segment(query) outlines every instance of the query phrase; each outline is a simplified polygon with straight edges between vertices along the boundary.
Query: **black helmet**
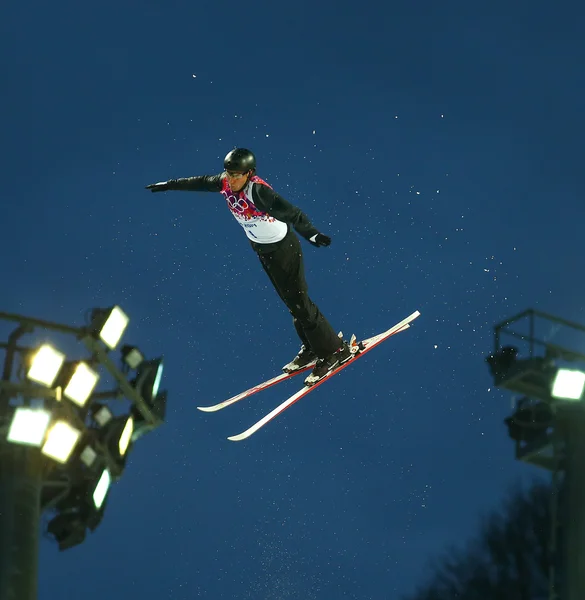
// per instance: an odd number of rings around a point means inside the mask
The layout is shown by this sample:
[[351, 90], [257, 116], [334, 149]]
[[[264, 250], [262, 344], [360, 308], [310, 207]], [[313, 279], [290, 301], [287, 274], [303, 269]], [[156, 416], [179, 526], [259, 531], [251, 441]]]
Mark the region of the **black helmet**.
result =
[[227, 154], [224, 160], [224, 169], [232, 171], [246, 172], [256, 169], [256, 160], [254, 155], [250, 150], [243, 148], [235, 148]]

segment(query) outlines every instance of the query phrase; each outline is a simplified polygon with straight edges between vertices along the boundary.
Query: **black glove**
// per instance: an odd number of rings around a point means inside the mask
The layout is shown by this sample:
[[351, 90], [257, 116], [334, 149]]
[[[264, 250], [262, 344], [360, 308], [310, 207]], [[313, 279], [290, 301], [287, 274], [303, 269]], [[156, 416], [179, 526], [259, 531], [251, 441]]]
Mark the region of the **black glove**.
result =
[[157, 192], [161, 192], [168, 191], [169, 187], [169, 182], [158, 182], [160, 183], [150, 184], [146, 186], [145, 185], [145, 189], [150, 189], [153, 193]]
[[309, 241], [313, 246], [318, 247], [325, 247], [331, 245], [331, 238], [321, 233], [317, 233], [317, 234], [311, 237]]

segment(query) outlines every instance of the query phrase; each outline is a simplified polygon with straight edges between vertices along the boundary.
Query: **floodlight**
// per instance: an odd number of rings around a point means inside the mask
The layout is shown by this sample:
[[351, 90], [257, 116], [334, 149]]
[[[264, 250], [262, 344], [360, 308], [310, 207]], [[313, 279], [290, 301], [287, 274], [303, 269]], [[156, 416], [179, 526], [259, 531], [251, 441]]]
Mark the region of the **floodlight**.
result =
[[97, 458], [97, 454], [95, 450], [90, 446], [86, 446], [80, 454], [80, 459], [87, 467], [91, 467], [95, 462]]
[[86, 403], [98, 382], [99, 374], [83, 362], [79, 362], [74, 368], [73, 372], [63, 392], [66, 397], [82, 408]]
[[130, 444], [132, 437], [134, 426], [134, 421], [131, 415], [126, 421], [124, 428], [120, 436], [118, 443], [118, 449], [120, 457], [123, 457], [126, 453]]
[[168, 392], [164, 390], [157, 395], [150, 407], [152, 413], [156, 419], [156, 423], [147, 422], [136, 406], [132, 406], [131, 413], [134, 418], [134, 429], [132, 437], [133, 443], [143, 435], [155, 429], [165, 418]]
[[157, 368], [155, 381], [153, 385], [152, 391], [152, 395], [153, 399], [157, 396], [163, 372], [163, 363], [161, 362], [158, 366]]
[[27, 375], [29, 379], [48, 387], [52, 386], [65, 360], [65, 355], [54, 348], [49, 344], [43, 344], [37, 351], [32, 358], [31, 364]]
[[143, 362], [138, 369], [137, 376], [133, 382], [138, 392], [149, 405], [153, 405], [152, 404], [157, 395], [161, 381], [164, 367], [163, 358], [160, 358]]
[[486, 357], [486, 361], [489, 365], [492, 376], [497, 377], [505, 375], [516, 361], [518, 353], [518, 348], [511, 346], [506, 346]]
[[554, 418], [551, 406], [549, 402], [541, 401], [535, 401], [525, 396], [517, 402], [515, 412], [503, 421], [507, 425], [510, 438], [517, 442], [532, 443], [543, 437], [551, 426]]
[[46, 441], [42, 448], [42, 453], [60, 463], [66, 463], [74, 449], [82, 434], [83, 433], [66, 422], [59, 419], [48, 431]]
[[551, 395], [556, 398], [571, 400], [578, 400], [582, 397], [585, 385], [585, 373], [578, 370], [560, 368], [557, 372], [552, 385]]
[[133, 346], [124, 345], [121, 350], [122, 358], [124, 362], [129, 368], [133, 370], [137, 369], [144, 360], [144, 356], [138, 348]]
[[95, 508], [99, 510], [102, 506], [110, 487], [111, 481], [111, 476], [109, 470], [105, 469], [102, 474], [94, 490], [93, 495], [93, 500]]
[[[121, 415], [109, 419], [107, 423], [97, 431], [97, 437], [106, 450], [108, 456], [111, 460], [110, 465], [110, 469], [114, 463], [119, 470], [124, 468], [126, 455], [132, 441], [132, 436], [134, 429], [134, 418], [130, 415]], [[118, 473], [114, 471], [110, 470], [111, 475], [117, 477]]]
[[90, 410], [92, 417], [99, 426], [103, 427], [109, 422], [113, 419], [113, 414], [109, 407], [104, 404], [99, 404], [97, 403], [92, 405]]
[[92, 323], [97, 333], [106, 346], [112, 350], [115, 349], [126, 329], [129, 322], [129, 319], [119, 306], [115, 306], [110, 309], [95, 309], [92, 314]]
[[40, 447], [43, 441], [50, 422], [51, 416], [50, 412], [44, 409], [38, 408], [18, 407], [15, 411], [8, 433], [7, 440], [11, 442]]
[[77, 511], [58, 514], [48, 523], [47, 528], [48, 533], [52, 535], [56, 540], [61, 551], [69, 549], [80, 544], [85, 540], [86, 534], [86, 524]]

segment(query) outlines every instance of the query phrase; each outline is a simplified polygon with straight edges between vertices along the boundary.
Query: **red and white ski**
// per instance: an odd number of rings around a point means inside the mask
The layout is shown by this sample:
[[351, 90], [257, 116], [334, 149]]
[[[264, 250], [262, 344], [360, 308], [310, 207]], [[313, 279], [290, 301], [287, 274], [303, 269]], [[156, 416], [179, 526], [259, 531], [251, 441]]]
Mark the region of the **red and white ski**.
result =
[[411, 322], [420, 315], [420, 311], [416, 311], [408, 317], [395, 325], [386, 331], [363, 341], [353, 346], [360, 346], [363, 348], [347, 361], [311, 386], [305, 385], [298, 391], [249, 428], [240, 434], [228, 437], [227, 439], [233, 441], [240, 441], [246, 439], [256, 432], [273, 419], [327, 380], [332, 376], [338, 373], [358, 358], [362, 356], [381, 343], [396, 334], [409, 328]]
[[198, 409], [204, 412], [214, 412], [222, 409], [228, 406], [251, 396], [276, 384], [291, 378], [314, 367], [316, 361], [313, 361], [302, 368], [289, 373], [285, 372], [271, 379], [261, 383], [222, 402], [211, 406], [199, 406]]

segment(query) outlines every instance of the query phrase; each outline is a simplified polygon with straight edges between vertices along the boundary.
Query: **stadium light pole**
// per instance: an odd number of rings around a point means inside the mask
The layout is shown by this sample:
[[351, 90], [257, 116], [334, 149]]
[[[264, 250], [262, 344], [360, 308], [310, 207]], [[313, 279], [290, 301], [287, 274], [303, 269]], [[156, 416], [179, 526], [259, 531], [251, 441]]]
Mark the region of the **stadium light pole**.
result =
[[[128, 324], [128, 316], [117, 306], [104, 309], [94, 309], [85, 327], [73, 327], [0, 311], [0, 320], [18, 324], [6, 341], [0, 344], [5, 353], [0, 384], [0, 600], [36, 600], [38, 592], [38, 562], [41, 515], [48, 511], [54, 515], [46, 530], [57, 542], [61, 551], [83, 543], [88, 529], [93, 531], [102, 520], [111, 485], [123, 475], [129, 453], [138, 438], [162, 424], [165, 415], [167, 392], [159, 390], [163, 367], [163, 358], [147, 361], [137, 347], [123, 346], [118, 366], [110, 354], [117, 349]], [[21, 339], [40, 330], [73, 337], [89, 352], [90, 357], [68, 361], [66, 355], [49, 343], [36, 343], [31, 347], [21, 345]], [[98, 391], [101, 366], [114, 382], [113, 388]], [[128, 411], [119, 410], [125, 398], [128, 402]]]
[[[585, 348], [585, 327], [540, 311], [529, 309], [495, 326], [495, 351], [486, 358], [496, 386], [519, 395], [515, 403], [513, 414], [505, 419], [509, 434], [515, 443], [515, 458], [552, 472], [551, 521], [550, 542], [549, 600], [583, 600], [585, 596], [585, 353], [578, 351]], [[538, 318], [545, 323], [548, 330], [562, 331], [578, 350], [544, 341], [537, 336]], [[526, 353], [522, 354], [517, 346], [501, 346], [502, 335], [510, 335], [525, 345]], [[528, 327], [521, 332], [510, 329], [527, 323]]]

